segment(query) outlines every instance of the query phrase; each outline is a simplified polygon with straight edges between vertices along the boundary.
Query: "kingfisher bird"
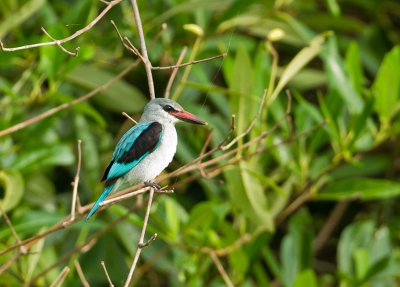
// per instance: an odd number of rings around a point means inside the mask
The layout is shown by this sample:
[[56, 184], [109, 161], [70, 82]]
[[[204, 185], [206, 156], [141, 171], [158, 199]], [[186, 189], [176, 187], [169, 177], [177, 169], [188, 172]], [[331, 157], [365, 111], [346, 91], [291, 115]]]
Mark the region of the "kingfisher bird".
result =
[[160, 187], [151, 181], [165, 169], [172, 160], [176, 151], [177, 143], [177, 136], [175, 124], [180, 121], [184, 121], [194, 124], [207, 125], [206, 122], [194, 115], [184, 110], [179, 104], [172, 100], [163, 98], [157, 98], [152, 100], [145, 106], [143, 114], [138, 123], [125, 133], [118, 143], [113, 153], [112, 159], [106, 168], [101, 180], [105, 182], [104, 190], [93, 206], [85, 221], [87, 221], [96, 211], [99, 207], [99, 204], [109, 195], [117, 191], [120, 186], [127, 184], [132, 185], [140, 183], [159, 189]]

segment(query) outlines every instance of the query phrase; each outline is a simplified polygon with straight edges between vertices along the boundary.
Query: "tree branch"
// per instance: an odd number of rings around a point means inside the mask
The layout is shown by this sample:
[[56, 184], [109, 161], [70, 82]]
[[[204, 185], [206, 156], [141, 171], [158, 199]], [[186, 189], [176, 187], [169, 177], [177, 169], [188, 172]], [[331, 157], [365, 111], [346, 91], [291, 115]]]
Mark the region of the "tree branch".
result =
[[131, 0], [132, 8], [133, 8], [134, 16], [137, 28], [141, 49], [141, 53], [143, 57], [144, 63], [145, 68], [147, 76], [149, 89], [149, 93], [150, 99], [154, 99], [155, 97], [154, 84], [151, 69], [151, 64], [149, 60], [143, 30], [139, 12], [136, 0]]
[[50, 42], [40, 43], [35, 44], [20, 46], [21, 47], [8, 48], [4, 47], [4, 45], [0, 39], [0, 44], [1, 50], [6, 52], [10, 52], [38, 47], [45, 46], [53, 45], [57, 45], [65, 52], [69, 55], [73, 56], [77, 56], [77, 53], [79, 49], [79, 47], [77, 47], [76, 55], [75, 53], [73, 53], [69, 52], [62, 47], [61, 48], [61, 44], [71, 40], [84, 33], [93, 27], [111, 8], [116, 5], [123, 1], [124, 0], [113, 0], [115, 1], [107, 2], [108, 4], [106, 8], [91, 22], [85, 27], [84, 28], [77, 31], [72, 35], [66, 38], [58, 40], [53, 39], [42, 27], [42, 31], [54, 41]]

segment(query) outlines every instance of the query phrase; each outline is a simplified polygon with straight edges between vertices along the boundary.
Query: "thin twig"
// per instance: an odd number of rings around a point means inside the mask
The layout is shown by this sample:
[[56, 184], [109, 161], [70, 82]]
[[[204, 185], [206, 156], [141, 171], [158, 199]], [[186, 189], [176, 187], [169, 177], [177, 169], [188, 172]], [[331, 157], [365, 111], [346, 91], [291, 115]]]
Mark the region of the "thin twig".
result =
[[52, 115], [60, 111], [71, 107], [81, 102], [86, 100], [110, 87], [113, 84], [126, 75], [130, 71], [139, 64], [139, 61], [135, 61], [115, 77], [103, 85], [87, 94], [69, 103], [66, 103], [59, 106], [51, 109], [41, 114], [30, 119], [15, 125], [4, 130], [0, 131], [0, 137], [13, 132], [17, 131], [26, 127], [34, 123]]
[[151, 67], [152, 70], [162, 70], [175, 69], [183, 67], [200, 63], [208, 61], [227, 56], [227, 53], [224, 53], [219, 55], [207, 58], [204, 59], [191, 61], [183, 64], [180, 64], [168, 66], [164, 66], [160, 67], [161, 66], [155, 67]]
[[[170, 92], [171, 87], [178, 70], [176, 69], [174, 69], [171, 74], [169, 80], [164, 94], [164, 98], [169, 98]], [[176, 65], [180, 65], [182, 62], [185, 55], [187, 51], [187, 46], [184, 46], [181, 53], [179, 57]]]
[[316, 254], [323, 247], [330, 237], [330, 236], [336, 227], [339, 223], [350, 204], [350, 201], [340, 201], [338, 202], [337, 202], [334, 208], [330, 214], [323, 227], [319, 232], [313, 242], [313, 249]]
[[137, 28], [141, 49], [141, 53], [145, 61], [144, 64], [147, 76], [149, 89], [149, 93], [150, 99], [154, 99], [155, 97], [154, 84], [151, 69], [151, 64], [149, 60], [145, 41], [142, 25], [139, 12], [138, 6], [136, 0], [131, 0], [132, 8], [133, 8], [134, 16]]
[[58, 275], [54, 281], [50, 286], [51, 287], [57, 286], [57, 287], [61, 286], [61, 285], [65, 279], [66, 275], [68, 274], [70, 270], [68, 266], [65, 266], [64, 268], [59, 275]]
[[9, 260], [0, 267], [0, 275], [9, 268], [12, 263], [19, 258], [19, 257], [22, 253], [20, 249], [9, 259]]
[[122, 115], [126, 117], [130, 120], [136, 124], [137, 124], [137, 122], [125, 112], [122, 112]]
[[[10, 52], [38, 47], [44, 46], [55, 45], [61, 44], [71, 40], [82, 34], [92, 28], [110, 9], [114, 6], [118, 4], [124, 0], [116, 0], [109, 2], [106, 8], [91, 22], [85, 27], [84, 28], [77, 31], [72, 35], [66, 38], [58, 40], [54, 40], [54, 38], [52, 42], [47, 42], [28, 45], [20, 46], [21, 47], [8, 48], [4, 47], [4, 45], [0, 39], [0, 49], [6, 52]], [[64, 53], [66, 50], [63, 49]], [[70, 52], [67, 51], [69, 55]]]
[[119, 217], [110, 223], [104, 228], [98, 231], [91, 236], [87, 238], [85, 242], [79, 246], [74, 247], [74, 248], [62, 256], [54, 263], [48, 267], [39, 274], [33, 279], [30, 281], [32, 286], [39, 278], [43, 276], [48, 272], [63, 262], [67, 261], [73, 254], [78, 253], [84, 253], [90, 250], [95, 243], [96, 243], [98, 238], [109, 231], [115, 226], [127, 218], [130, 214], [139, 208], [133, 205], [124, 215]]
[[144, 218], [143, 225], [136, 253], [129, 273], [126, 281], [124, 287], [128, 287], [131, 280], [139, 258], [141, 251], [144, 247], [141, 246], [143, 243], [149, 217], [151, 207], [154, 193], [154, 188], [151, 188], [149, 194], [148, 204], [147, 206], [146, 213]]
[[[268, 90], [264, 90], [264, 91], [260, 105], [257, 113], [254, 117], [252, 121], [245, 131], [241, 134], [237, 136], [228, 144], [224, 146], [221, 146], [221, 150], [225, 150], [228, 149], [240, 139], [247, 135], [250, 131], [258, 118], [264, 105], [265, 98], [267, 91]], [[290, 104], [288, 104], [288, 108], [290, 112]]]
[[232, 244], [222, 249], [220, 249], [216, 250], [208, 247], [204, 247], [200, 250], [202, 250], [202, 252], [207, 253], [214, 252], [216, 256], [220, 257], [225, 256], [229, 254], [240, 247], [245, 244], [251, 240], [251, 235], [249, 234], [245, 234], [242, 236]]
[[152, 235], [150, 239], [147, 242], [143, 243], [139, 243], [138, 245], [141, 249], [142, 248], [149, 246], [157, 237], [157, 233], [156, 233]]
[[[11, 231], [13, 235], [13, 236], [18, 243], [21, 243], [21, 241], [14, 228], [8, 216], [1, 206], [0, 204], [0, 210], [5, 220]], [[22, 254], [26, 254], [27, 252], [25, 246], [21, 245], [20, 248], [20, 253]]]
[[225, 282], [225, 284], [229, 287], [234, 287], [234, 286], [226, 272], [219, 260], [214, 251], [210, 251], [209, 254], [217, 268], [221, 276]]
[[73, 53], [67, 50], [62, 46], [60, 41], [54, 38], [42, 27], [41, 30], [52, 40], [53, 40], [56, 45], [64, 52], [69, 55], [74, 57], [78, 56], [78, 54], [80, 47], [77, 47], [75, 53]]
[[90, 286], [84, 275], [80, 264], [78, 260], [74, 260], [74, 264], [79, 277], [84, 287], [90, 287]]
[[77, 199], [78, 186], [79, 182], [79, 177], [81, 165], [81, 140], [78, 140], [77, 142], [78, 154], [78, 160], [77, 171], [74, 179], [73, 186], [72, 202], [71, 207], [71, 216], [69, 221], [64, 222], [65, 227], [67, 225], [75, 219], [75, 210]]
[[114, 286], [108, 273], [105, 265], [104, 261], [101, 261], [101, 264], [103, 268], [104, 272], [109, 283], [109, 285], [110, 287], [114, 287]]

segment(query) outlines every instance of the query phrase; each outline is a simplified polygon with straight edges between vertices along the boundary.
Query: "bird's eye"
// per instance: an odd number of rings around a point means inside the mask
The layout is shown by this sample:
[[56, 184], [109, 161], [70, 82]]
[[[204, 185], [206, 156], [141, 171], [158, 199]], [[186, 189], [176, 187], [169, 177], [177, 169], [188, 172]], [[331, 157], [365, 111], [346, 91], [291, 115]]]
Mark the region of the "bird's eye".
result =
[[166, 105], [162, 108], [167, 112], [170, 112], [174, 110], [172, 106], [168, 105]]

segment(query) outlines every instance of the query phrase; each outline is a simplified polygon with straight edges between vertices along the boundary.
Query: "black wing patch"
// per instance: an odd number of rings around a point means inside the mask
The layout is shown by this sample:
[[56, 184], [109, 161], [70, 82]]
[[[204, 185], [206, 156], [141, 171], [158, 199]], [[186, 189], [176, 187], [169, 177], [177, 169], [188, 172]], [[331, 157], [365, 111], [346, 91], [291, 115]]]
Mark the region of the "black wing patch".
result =
[[106, 168], [106, 170], [105, 170], [100, 182], [101, 182], [105, 180], [106, 180], [108, 174], [111, 168], [114, 163], [114, 160], [111, 160], [111, 161]]
[[[113, 158], [111, 162], [108, 165], [102, 177], [101, 181], [106, 180], [111, 169], [113, 169], [115, 174], [115, 168], [123, 167], [123, 169], [131, 169], [148, 154], [154, 151], [158, 146], [161, 140], [162, 130], [162, 124], [157, 122], [153, 122], [144, 130], [140, 134], [136, 139], [129, 149], [121, 154], [119, 158]], [[108, 180], [114, 179], [110, 177]], [[120, 177], [117, 175], [116, 179]]]
[[142, 132], [128, 151], [122, 154], [122, 156], [116, 161], [119, 163], [129, 163], [139, 159], [147, 153], [151, 153], [157, 147], [160, 140], [161, 140], [160, 135], [162, 131], [162, 125], [158, 122], [153, 122], [147, 129]]

